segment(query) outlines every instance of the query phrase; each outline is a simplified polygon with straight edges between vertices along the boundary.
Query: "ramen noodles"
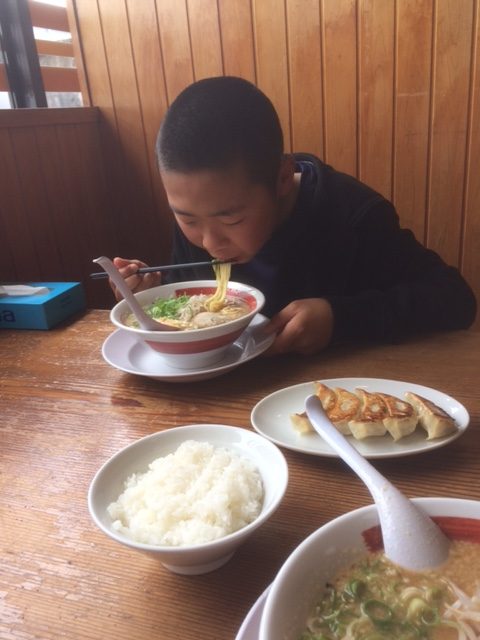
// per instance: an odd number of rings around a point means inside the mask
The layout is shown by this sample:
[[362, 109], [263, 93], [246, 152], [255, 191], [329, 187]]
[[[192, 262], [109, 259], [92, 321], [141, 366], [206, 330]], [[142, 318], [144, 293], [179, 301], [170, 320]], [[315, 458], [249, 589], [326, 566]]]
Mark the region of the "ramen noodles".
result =
[[[211, 327], [231, 321], [248, 314], [251, 310], [248, 304], [240, 298], [227, 296], [227, 291], [231, 268], [231, 263], [222, 263], [213, 265], [216, 274], [217, 286], [215, 293], [211, 295], [204, 294], [188, 295], [184, 294], [167, 298], [159, 298], [149, 305], [144, 307], [145, 312], [156, 321], [184, 330], [190, 330]], [[129, 314], [125, 320], [125, 324], [130, 327], [139, 328], [139, 323], [134, 314]]]
[[213, 267], [216, 277], [217, 283], [217, 288], [215, 293], [206, 303], [207, 311], [214, 312], [220, 311], [225, 306], [228, 283], [230, 278], [231, 268], [231, 263], [221, 263], [219, 264], [214, 264]]
[[441, 568], [422, 572], [407, 571], [389, 561], [383, 553], [370, 553], [348, 569], [342, 571], [326, 587], [307, 622], [307, 627], [298, 640], [388, 640], [468, 640], [480, 638], [480, 543], [454, 541], [451, 546], [449, 558]]

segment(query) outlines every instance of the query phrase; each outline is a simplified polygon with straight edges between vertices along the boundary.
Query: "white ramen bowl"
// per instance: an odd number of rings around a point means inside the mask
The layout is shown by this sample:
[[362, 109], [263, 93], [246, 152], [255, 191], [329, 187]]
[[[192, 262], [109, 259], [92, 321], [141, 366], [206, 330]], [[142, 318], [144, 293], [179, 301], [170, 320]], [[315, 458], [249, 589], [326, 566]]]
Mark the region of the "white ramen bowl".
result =
[[[288, 484], [288, 470], [286, 460], [277, 446], [253, 431], [233, 426], [210, 424], [199, 424], [173, 428], [152, 434], [134, 442], [113, 455], [98, 471], [91, 482], [88, 495], [88, 506], [92, 519], [99, 528], [114, 541], [156, 558], [168, 569], [175, 573], [192, 575], [210, 572], [225, 564], [239, 547], [262, 525], [269, 519], [281, 503]], [[264, 492], [262, 509], [255, 520], [239, 530], [213, 541], [196, 545], [182, 546], [153, 545], [136, 542], [112, 527], [113, 522], [107, 510], [108, 505], [117, 500], [124, 489], [125, 480], [134, 473], [146, 472], [151, 461], [173, 452], [186, 440], [211, 443], [215, 447], [225, 448], [251, 461], [260, 472]]]
[[[260, 624], [259, 640], [297, 640], [305, 628], [307, 619], [326, 583], [333, 579], [338, 570], [348, 565], [368, 550], [365, 539], [378, 545], [380, 540], [376, 505], [370, 505], [345, 514], [326, 524], [306, 538], [290, 555], [273, 581], [267, 597]], [[452, 539], [456, 539], [462, 529], [472, 535], [471, 519], [477, 521], [475, 530], [480, 544], [480, 502], [476, 501], [451, 498], [419, 498], [413, 500], [434, 518], [438, 518], [439, 525]]]
[[[169, 366], [184, 369], [196, 369], [208, 367], [221, 359], [228, 348], [243, 332], [265, 303], [264, 295], [253, 287], [241, 283], [229, 282], [226, 296], [239, 298], [248, 304], [249, 311], [246, 315], [219, 325], [192, 330], [151, 331], [126, 326], [125, 319], [132, 313], [125, 300], [120, 301], [111, 311], [110, 316], [111, 322], [119, 328], [132, 334], [136, 340], [144, 342], [161, 355]], [[196, 280], [162, 285], [134, 294], [141, 306], [146, 306], [159, 298], [168, 298], [174, 295], [196, 295], [203, 294], [212, 295], [218, 286], [215, 280]]]

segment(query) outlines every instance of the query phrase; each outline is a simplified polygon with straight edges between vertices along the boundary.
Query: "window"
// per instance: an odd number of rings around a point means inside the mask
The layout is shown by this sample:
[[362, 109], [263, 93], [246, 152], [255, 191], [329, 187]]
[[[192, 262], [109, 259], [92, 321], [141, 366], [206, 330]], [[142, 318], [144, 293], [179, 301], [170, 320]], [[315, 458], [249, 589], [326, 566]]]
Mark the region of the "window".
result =
[[0, 0], [0, 108], [25, 107], [66, 107], [83, 106], [82, 98], [66, 4], [66, 0]]

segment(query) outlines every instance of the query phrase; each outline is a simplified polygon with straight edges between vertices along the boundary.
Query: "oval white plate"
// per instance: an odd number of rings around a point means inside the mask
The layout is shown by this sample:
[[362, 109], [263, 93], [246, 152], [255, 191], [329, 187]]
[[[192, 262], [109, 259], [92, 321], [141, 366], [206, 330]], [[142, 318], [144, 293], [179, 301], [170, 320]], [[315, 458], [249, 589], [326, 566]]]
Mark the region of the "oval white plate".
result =
[[[396, 442], [389, 435], [368, 438], [362, 441], [350, 437], [349, 440], [365, 458], [383, 458], [404, 456], [424, 452], [444, 446], [459, 437], [469, 425], [469, 415], [465, 407], [453, 398], [443, 393], [428, 387], [406, 382], [372, 378], [339, 378], [335, 379], [320, 380], [327, 386], [341, 387], [351, 391], [359, 387], [369, 391], [383, 392], [402, 398], [406, 391], [411, 391], [429, 399], [455, 419], [457, 431], [447, 437], [431, 440], [426, 440], [426, 432], [419, 426], [414, 433]], [[291, 414], [303, 412], [305, 399], [315, 391], [314, 382], [307, 382], [282, 389], [271, 394], [256, 404], [251, 413], [251, 423], [256, 431], [279, 445], [289, 449], [319, 456], [339, 457], [317, 433], [301, 435], [294, 430], [290, 418]]]
[[271, 345], [275, 337], [274, 335], [264, 335], [261, 328], [267, 319], [261, 314], [257, 314], [249, 325], [241, 335], [227, 350], [223, 358], [211, 367], [190, 370], [178, 369], [167, 364], [161, 355], [143, 343], [138, 341], [128, 332], [118, 329], [105, 340], [102, 349], [102, 356], [108, 364], [127, 373], [148, 377], [158, 380], [170, 382], [189, 382], [207, 379], [222, 375], [259, 355]]

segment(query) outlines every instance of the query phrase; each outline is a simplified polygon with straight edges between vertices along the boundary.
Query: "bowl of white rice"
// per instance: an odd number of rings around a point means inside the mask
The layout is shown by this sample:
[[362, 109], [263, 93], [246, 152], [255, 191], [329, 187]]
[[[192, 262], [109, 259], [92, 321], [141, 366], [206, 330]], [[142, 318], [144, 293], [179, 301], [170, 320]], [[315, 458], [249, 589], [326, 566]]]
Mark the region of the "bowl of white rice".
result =
[[129, 547], [154, 556], [167, 568], [176, 573], [192, 575], [213, 571], [227, 562], [242, 543], [274, 513], [284, 496], [288, 481], [288, 469], [284, 456], [276, 445], [251, 430], [225, 425], [200, 424], [178, 427], [155, 433], [134, 442], [113, 455], [97, 472], [89, 488], [88, 505], [91, 516], [96, 525], [112, 539]]

